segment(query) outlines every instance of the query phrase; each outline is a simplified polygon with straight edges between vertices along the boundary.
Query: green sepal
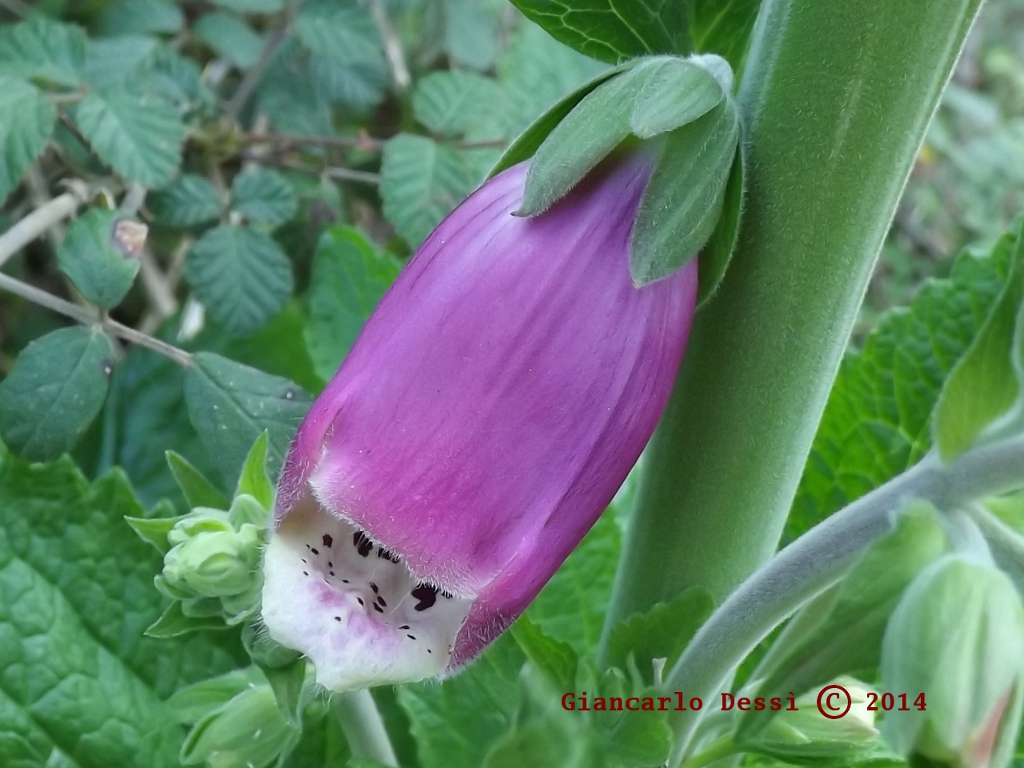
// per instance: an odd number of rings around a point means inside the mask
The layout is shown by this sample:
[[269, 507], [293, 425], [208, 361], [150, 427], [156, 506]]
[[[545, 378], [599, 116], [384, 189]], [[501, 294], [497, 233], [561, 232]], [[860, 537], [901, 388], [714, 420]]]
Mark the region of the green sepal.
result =
[[641, 202], [633, 232], [630, 251], [630, 269], [634, 284], [641, 286], [668, 276], [682, 267], [699, 253], [714, 232], [724, 206], [725, 192], [739, 139], [739, 121], [734, 103], [729, 98], [704, 116], [669, 133], [663, 150]]
[[125, 517], [125, 520], [136, 534], [143, 540], [155, 547], [161, 554], [165, 554], [173, 547], [167, 540], [167, 536], [178, 521], [182, 520], [184, 516], [167, 518], [145, 518]]
[[[711, 70], [696, 60], [673, 57], [658, 57], [643, 61], [631, 72], [632, 76], [640, 81], [641, 87], [631, 106], [629, 121], [631, 132], [640, 139], [649, 139], [680, 127], [697, 119], [718, 105], [725, 98], [727, 90]], [[724, 71], [731, 81], [731, 70], [723, 60]], [[700, 59], [709, 63], [719, 57], [705, 56]]]
[[632, 67], [596, 86], [577, 103], [549, 133], [535, 152], [526, 181], [523, 200], [516, 215], [529, 216], [540, 214], [565, 195], [630, 135], [645, 140], [673, 131], [698, 119], [719, 105], [726, 97], [726, 92], [710, 67], [731, 74], [726, 62], [712, 56], [690, 59], [668, 56], [657, 56], [637, 60]]
[[510, 144], [488, 175], [489, 178], [533, 156], [542, 143], [560, 122], [590, 93], [601, 84], [629, 69], [634, 64], [624, 63], [609, 69], [585, 83], [570, 93], [545, 112]]
[[745, 200], [746, 184], [745, 161], [742, 141], [740, 141], [726, 186], [722, 210], [714, 231], [698, 256], [698, 309], [714, 296], [724, 277], [737, 245]]
[[269, 435], [265, 429], [257, 439], [250, 450], [244, 462], [235, 494], [236, 496], [247, 495], [251, 496], [268, 510], [272, 507], [274, 499], [274, 487], [267, 473], [266, 467]]
[[219, 491], [213, 485], [205, 476], [181, 455], [172, 450], [168, 450], [165, 454], [168, 465], [173, 476], [186, 501], [190, 508], [201, 507], [206, 507], [223, 510], [227, 510], [229, 506], [227, 498]]
[[564, 196], [602, 160], [612, 152], [631, 132], [629, 121], [632, 104], [638, 97], [642, 84], [632, 77], [634, 70], [604, 82], [588, 94], [554, 128], [536, 151], [530, 164], [521, 205], [514, 215], [528, 217], [542, 213]]
[[173, 601], [159, 618], [145, 630], [144, 635], [151, 638], [164, 639], [177, 637], [198, 631], [215, 630], [224, 630], [228, 626], [218, 617], [195, 617], [184, 615], [180, 601]]
[[934, 434], [940, 457], [948, 462], [967, 450], [989, 426], [1021, 401], [1024, 376], [1020, 359], [1024, 333], [1024, 224], [1019, 231], [1004, 289], [970, 346], [947, 377], [934, 410]]
[[[804, 692], [828, 682], [843, 674], [856, 674], [875, 669], [880, 660], [882, 638], [889, 618], [907, 587], [921, 571], [945, 552], [949, 543], [937, 511], [928, 502], [914, 501], [898, 515], [893, 531], [873, 543], [852, 566], [841, 582], [812, 601], [796, 615], [776, 641], [752, 676], [760, 681], [754, 696], [771, 697], [787, 691]], [[750, 740], [770, 722], [774, 713], [751, 711], [742, 717], [736, 736], [745, 741]]]

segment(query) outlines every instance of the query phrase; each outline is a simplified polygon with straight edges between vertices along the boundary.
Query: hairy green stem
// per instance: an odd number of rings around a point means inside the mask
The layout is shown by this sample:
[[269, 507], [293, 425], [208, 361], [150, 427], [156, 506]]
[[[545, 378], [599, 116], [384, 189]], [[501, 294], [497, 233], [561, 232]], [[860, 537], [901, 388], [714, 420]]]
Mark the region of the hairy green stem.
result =
[[[799, 606], [833, 585], [866, 546], [892, 528], [893, 515], [910, 499], [926, 499], [942, 509], [955, 510], [969, 505], [974, 499], [1024, 487], [1024, 434], [972, 450], [946, 466], [931, 452], [920, 463], [823, 521], [784, 549], [733, 592], [699, 630], [664, 682], [665, 689], [705, 698], [717, 692], [727, 682], [736, 665]], [[682, 712], [673, 723], [676, 731], [676, 762], [684, 753], [699, 720], [701, 712]]]
[[648, 451], [631, 524], [605, 624], [604, 640], [620, 621], [692, 586], [704, 586], [720, 601], [775, 551], [833, 380], [853, 326], [871, 271], [928, 123], [981, 0], [811, 2], [807, 0], [765, 0], [738, 100], [744, 116], [748, 182], [747, 203], [738, 249], [717, 295], [698, 315], [674, 394]]
[[370, 692], [367, 689], [338, 695], [333, 700], [338, 719], [354, 758], [368, 758], [386, 766], [398, 766], [397, 758], [389, 739], [385, 726]]

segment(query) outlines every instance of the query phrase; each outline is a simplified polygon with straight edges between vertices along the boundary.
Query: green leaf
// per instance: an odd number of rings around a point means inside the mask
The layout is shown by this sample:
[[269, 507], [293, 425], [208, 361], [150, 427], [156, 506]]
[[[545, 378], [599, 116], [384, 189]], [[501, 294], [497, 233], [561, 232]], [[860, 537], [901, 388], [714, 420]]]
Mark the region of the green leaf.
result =
[[658, 603], [645, 613], [634, 614], [614, 628], [609, 638], [607, 653], [608, 665], [627, 670], [631, 657], [647, 684], [654, 684], [653, 659], [666, 659], [665, 668], [670, 669], [698, 629], [711, 614], [714, 608], [714, 602], [709, 593], [701, 588], [694, 587], [684, 591], [672, 601]]
[[0, 438], [25, 459], [39, 462], [54, 458], [69, 450], [76, 443], [98, 414], [106, 396], [113, 363], [113, 350], [110, 340], [100, 331], [82, 327], [71, 327], [52, 332], [32, 342], [20, 354], [13, 370], [0, 384]]
[[401, 134], [387, 142], [384, 150], [381, 169], [381, 193], [385, 215], [395, 226], [399, 234], [412, 245], [418, 246], [434, 228], [480, 181], [469, 160], [470, 154], [421, 136]]
[[276, 476], [293, 433], [310, 405], [308, 395], [286, 379], [270, 375], [208, 352], [196, 353], [193, 364], [186, 372], [184, 390], [189, 417], [208, 453], [215, 458], [226, 482], [235, 482], [251, 447], [264, 430], [269, 432], [268, 454], [269, 474]]
[[227, 498], [216, 489], [204, 475], [183, 457], [174, 451], [169, 449], [166, 453], [167, 462], [171, 472], [190, 508], [201, 507], [208, 507], [216, 509], [227, 510], [229, 506]]
[[144, 226], [113, 211], [93, 208], [72, 222], [63, 241], [57, 251], [58, 262], [62, 271], [72, 280], [77, 288], [87, 300], [107, 309], [113, 308], [120, 303], [130, 289], [140, 268], [139, 258], [146, 230]]
[[748, 48], [750, 38], [762, 0], [692, 0], [692, 22], [690, 31], [694, 49], [698, 51], [715, 53], [727, 59], [731, 65], [737, 72], [741, 70]]
[[313, 260], [309, 297], [309, 322], [305, 334], [306, 343], [317, 375], [327, 381], [333, 376], [368, 318], [399, 271], [399, 264], [388, 256], [379, 254], [360, 231], [350, 227], [337, 226], [326, 230], [319, 240]]
[[295, 18], [295, 30], [298, 37], [313, 54], [310, 65], [310, 73], [314, 86], [322, 97], [331, 102], [341, 102], [355, 108], [366, 108], [378, 103], [383, 96], [388, 80], [387, 64], [378, 30], [369, 12], [352, 0], [310, 0], [301, 7]]
[[266, 509], [271, 509], [274, 501], [274, 486], [267, 474], [268, 431], [263, 431], [253, 445], [244, 462], [236, 490], [235, 496], [250, 495]]
[[500, 98], [500, 87], [494, 79], [471, 72], [455, 70], [433, 72], [417, 82], [412, 99], [413, 114], [417, 120], [436, 135], [455, 136], [464, 134], [483, 119], [487, 118]]
[[255, 32], [244, 20], [232, 14], [221, 12], [206, 13], [193, 25], [193, 33], [197, 38], [205, 43], [220, 57], [240, 68], [247, 69], [256, 64], [260, 57], [265, 43], [263, 37]]
[[85, 78], [89, 88], [100, 90], [120, 85], [132, 80], [142, 81], [146, 76], [145, 72], [152, 67], [158, 51], [159, 41], [154, 37], [147, 35], [132, 35], [88, 41]]
[[265, 169], [251, 169], [238, 174], [234, 179], [232, 185], [232, 208], [251, 222], [275, 226], [292, 218], [298, 210], [298, 202], [291, 184], [280, 174], [274, 171]]
[[569, 644], [555, 639], [546, 633], [526, 616], [521, 616], [513, 625], [510, 632], [529, 661], [548, 677], [551, 684], [567, 691], [572, 689], [576, 682], [578, 658], [577, 654]]
[[27, 167], [41, 154], [54, 130], [56, 119], [56, 110], [44, 94], [31, 85], [13, 78], [0, 75], [0, 204], [17, 185]]
[[699, 263], [698, 308], [714, 296], [724, 277], [737, 244], [745, 201], [746, 182], [743, 144], [741, 140], [726, 184], [723, 206], [718, 222], [710, 238], [698, 256]]
[[158, 187], [170, 180], [177, 170], [184, 133], [184, 128], [174, 109], [161, 97], [128, 87], [121, 87], [88, 94], [76, 108], [73, 120], [99, 157], [125, 178], [152, 187]]
[[546, 633], [571, 645], [581, 657], [594, 654], [600, 639], [613, 579], [621, 547], [621, 534], [613, 512], [606, 512], [556, 573], [525, 614]]
[[542, 27], [556, 39], [574, 49], [589, 56], [614, 63], [649, 53], [686, 53], [688, 44], [686, 39], [689, 3], [682, 0], [592, 0], [582, 3], [565, 0], [513, 0], [513, 4], [523, 12], [525, 16]]
[[398, 700], [411, 721], [411, 729], [416, 741], [420, 766], [424, 768], [479, 768], [490, 744], [509, 728], [519, 700], [519, 672], [525, 659], [511, 636], [502, 636], [472, 665], [460, 674], [441, 683], [418, 683], [397, 688]]
[[113, 36], [155, 33], [176, 34], [184, 28], [184, 13], [172, 0], [120, 0], [106, 7], [99, 16], [96, 28], [97, 33], [103, 36]]
[[202, 176], [191, 174], [183, 174], [158, 191], [148, 196], [147, 207], [159, 223], [179, 227], [190, 227], [220, 218], [221, 204], [216, 190], [212, 183]]
[[[161, 556], [132, 532], [123, 517], [145, 517], [123, 474], [115, 471], [90, 484], [69, 460], [30, 467], [0, 450], [0, 638], [0, 654], [7, 672], [0, 683], [0, 758], [5, 766], [102, 766], [106, 768], [178, 768], [177, 754], [184, 732], [169, 716], [163, 700], [180, 686], [226, 671], [242, 660], [236, 642], [221, 634], [216, 645], [207, 637], [194, 637], [186, 642], [143, 639], [143, 629], [159, 616], [163, 601], [152, 587], [153, 574], [160, 568]], [[17, 744], [19, 760], [11, 760], [11, 744]]]
[[1017, 236], [1008, 232], [988, 252], [966, 253], [955, 261], [949, 279], [928, 281], [908, 308], [890, 312], [874, 328], [859, 351], [851, 351], [842, 362], [809, 457], [789, 521], [791, 537], [918, 462], [931, 445], [931, 415], [945, 378], [968, 348], [1003, 288]]
[[443, 6], [444, 16], [444, 51], [457, 63], [478, 71], [485, 71], [493, 66], [501, 46], [500, 36], [502, 31], [501, 15], [504, 4], [499, 1], [481, 2], [477, 0], [448, 0]]
[[84, 71], [86, 43], [86, 36], [80, 28], [51, 20], [40, 14], [30, 19], [11, 26], [0, 28], [0, 74], [39, 80], [65, 86], [76, 86], [80, 84]]
[[249, 228], [223, 225], [209, 230], [195, 243], [187, 258], [184, 274], [196, 296], [206, 305], [211, 317], [234, 333], [247, 334], [258, 330], [282, 309], [293, 288], [293, 279], [290, 262], [278, 244], [270, 236]]
[[1016, 247], [1011, 258], [1010, 273], [1000, 296], [966, 352], [950, 373], [940, 393], [935, 410], [935, 440], [941, 458], [947, 462], [955, 458], [971, 446], [987, 426], [1004, 414], [1017, 402], [1021, 394], [1022, 385], [1014, 365], [1014, 355], [1018, 353], [1014, 346], [1020, 312], [1024, 304], [1024, 229], [1018, 231]]
[[[882, 640], [889, 618], [907, 587], [924, 568], [947, 550], [949, 543], [935, 508], [924, 502], [911, 502], [901, 512], [891, 533], [877, 540], [865, 550], [838, 584], [811, 602], [797, 614], [773, 644], [753, 677], [761, 679], [756, 696], [777, 696], [786, 691], [803, 692], [843, 675], [873, 671], [880, 660]], [[751, 711], [741, 720], [740, 731], [744, 739], [750, 738], [771, 720], [772, 713]]]
[[727, 101], [699, 119], [668, 134], [665, 147], [641, 201], [630, 246], [630, 269], [635, 284], [641, 285], [666, 277], [676, 271], [697, 255], [714, 232], [724, 205], [725, 190], [737, 148], [739, 129], [735, 108]]
[[214, 4], [241, 13], [273, 13], [283, 10], [286, 0], [213, 0]]

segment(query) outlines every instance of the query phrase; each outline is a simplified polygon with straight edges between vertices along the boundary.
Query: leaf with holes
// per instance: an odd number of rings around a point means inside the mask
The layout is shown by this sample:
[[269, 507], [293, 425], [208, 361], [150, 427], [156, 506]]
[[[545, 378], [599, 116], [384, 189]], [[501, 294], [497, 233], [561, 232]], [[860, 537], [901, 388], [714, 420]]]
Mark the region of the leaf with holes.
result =
[[245, 334], [255, 332], [282, 309], [294, 285], [290, 262], [278, 244], [269, 236], [248, 228], [223, 225], [209, 230], [195, 244], [188, 255], [184, 274], [197, 297], [206, 305], [211, 317], [234, 333]]
[[0, 28], [0, 73], [23, 78], [34, 79], [66, 86], [76, 86], [81, 82], [84, 71], [86, 44], [86, 36], [79, 27], [54, 21], [42, 15], [36, 15], [31, 19], [12, 25]]
[[86, 299], [108, 310], [120, 303], [132, 285], [140, 267], [139, 257], [146, 232], [145, 226], [124, 217], [115, 211], [92, 209], [74, 221], [57, 251], [58, 263]]
[[305, 333], [306, 342], [317, 375], [327, 381], [333, 376], [366, 321], [399, 271], [399, 264], [389, 256], [379, 254], [361, 232], [353, 228], [339, 226], [327, 230], [319, 240], [314, 257], [310, 282], [309, 305], [310, 320]]
[[401, 236], [415, 246], [419, 245], [434, 228], [482, 179], [472, 166], [470, 153], [437, 143], [426, 137], [401, 134], [388, 142], [384, 150], [381, 171], [381, 192], [385, 215], [395, 226]]
[[567, 0], [513, 0], [513, 4], [556, 39], [575, 50], [598, 59], [615, 63], [637, 56], [654, 53], [687, 53], [689, 49], [688, 30], [689, 0], [592, 0], [586, 3], [574, 3]]
[[151, 194], [147, 200], [147, 207], [159, 223], [180, 227], [189, 227], [215, 220], [220, 216], [221, 206], [218, 194], [212, 183], [202, 176], [191, 174], [183, 174], [162, 189]]
[[233, 488], [252, 445], [265, 429], [268, 433], [267, 471], [271, 477], [276, 477], [289, 443], [310, 403], [308, 395], [288, 379], [267, 374], [212, 353], [201, 352], [196, 354], [193, 365], [186, 371], [184, 389], [189, 417], [209, 455], [214, 457], [225, 481]]
[[280, 174], [274, 171], [265, 169], [254, 169], [241, 172], [235, 177], [232, 184], [232, 208], [251, 222], [274, 226], [284, 223], [294, 216], [298, 208], [298, 201], [291, 184]]
[[88, 93], [73, 113], [75, 123], [98, 156], [126, 179], [139, 182], [150, 187], [158, 187], [170, 181], [178, 167], [184, 134], [184, 128], [174, 109], [161, 97], [126, 86]]
[[71, 327], [52, 332], [34, 341], [21, 352], [11, 373], [0, 384], [0, 438], [26, 460], [40, 461], [52, 459], [69, 450], [78, 440], [96, 417], [106, 397], [113, 361], [113, 349], [109, 338], [100, 331], [82, 327]]
[[56, 110], [44, 94], [30, 84], [5, 76], [0, 76], [0, 131], [0, 204], [17, 185], [28, 166], [41, 154], [53, 132], [56, 121]]
[[176, 768], [184, 731], [170, 716], [164, 701], [177, 688], [236, 667], [244, 658], [236, 640], [226, 636], [197, 636], [186, 642], [142, 639], [143, 629], [161, 614], [162, 599], [152, 587], [153, 574], [161, 567], [161, 555], [134, 534], [123, 518], [148, 516], [119, 470], [90, 483], [67, 458], [52, 464], [30, 466], [8, 455], [0, 445], [0, 627], [0, 654], [5, 672], [0, 681], [0, 764], [7, 766], [102, 766], [106, 768]]

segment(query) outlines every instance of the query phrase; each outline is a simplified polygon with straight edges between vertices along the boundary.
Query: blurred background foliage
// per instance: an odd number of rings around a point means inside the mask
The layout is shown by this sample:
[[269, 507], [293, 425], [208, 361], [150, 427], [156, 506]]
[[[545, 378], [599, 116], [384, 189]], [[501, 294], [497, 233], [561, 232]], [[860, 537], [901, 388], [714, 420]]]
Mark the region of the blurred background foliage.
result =
[[870, 288], [858, 332], [858, 338], [871, 328], [882, 310], [906, 304], [926, 277], [948, 275], [954, 257], [962, 248], [980, 241], [990, 242], [1006, 229], [1013, 217], [1024, 207], [1024, 2], [1020, 0], [991, 0], [982, 11], [928, 133], [911, 176]]

